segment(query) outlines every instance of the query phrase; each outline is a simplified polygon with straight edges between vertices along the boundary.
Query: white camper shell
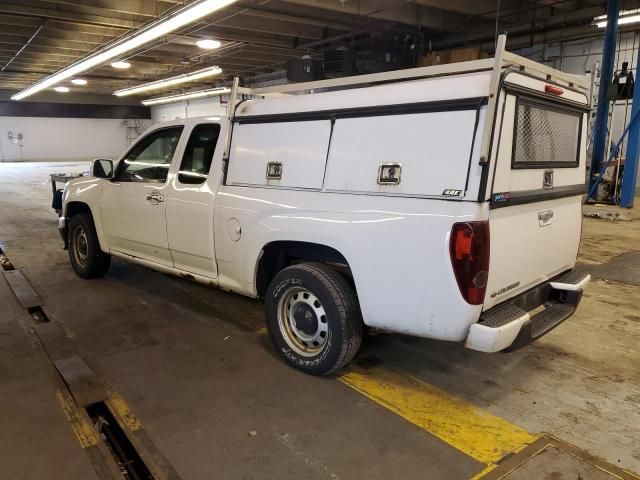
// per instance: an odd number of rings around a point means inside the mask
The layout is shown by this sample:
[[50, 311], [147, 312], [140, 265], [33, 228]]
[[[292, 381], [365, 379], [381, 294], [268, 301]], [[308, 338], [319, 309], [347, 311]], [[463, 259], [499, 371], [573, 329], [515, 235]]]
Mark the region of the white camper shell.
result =
[[[165, 129], [182, 128], [168, 155], [143, 161], [134, 182], [121, 174], [139, 161], [126, 151], [112, 172], [68, 183], [60, 225], [74, 268], [82, 275], [72, 221], [74, 213], [88, 211], [96, 233], [97, 255], [113, 255], [265, 300], [267, 323], [273, 343], [287, 362], [310, 373], [325, 374], [342, 366], [356, 354], [363, 324], [376, 329], [450, 341], [465, 341], [467, 347], [488, 352], [517, 348], [547, 333], [573, 313], [590, 276], [573, 272], [581, 233], [581, 196], [585, 189], [587, 105], [586, 79], [560, 72], [504, 51], [504, 37], [500, 37], [496, 58], [484, 60], [252, 90], [233, 86], [228, 118], [213, 117], [182, 120], [155, 126], [137, 142]], [[188, 168], [194, 166], [192, 138], [207, 124], [219, 125], [217, 138], [196, 184], [184, 180], [186, 157]], [[160, 177], [145, 178], [149, 164]]]

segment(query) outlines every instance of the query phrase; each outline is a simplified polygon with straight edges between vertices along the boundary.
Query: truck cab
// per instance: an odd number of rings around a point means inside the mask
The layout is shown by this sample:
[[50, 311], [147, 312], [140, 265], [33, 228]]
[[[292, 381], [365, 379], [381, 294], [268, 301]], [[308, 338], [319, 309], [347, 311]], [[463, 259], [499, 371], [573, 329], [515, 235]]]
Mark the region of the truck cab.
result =
[[218, 146], [226, 131], [226, 119], [219, 117], [204, 117], [196, 119], [167, 122], [153, 126], [146, 132], [115, 162], [103, 159], [93, 162], [93, 176], [75, 181], [76, 196], [87, 198], [87, 202], [68, 202], [65, 210], [89, 207], [96, 229], [97, 240], [113, 254], [166, 269], [179, 269], [184, 276], [191, 275], [215, 281], [217, 274], [214, 246], [212, 239], [213, 223], [212, 211], [215, 191], [211, 189], [209, 178], [221, 175], [220, 166], [222, 154]]

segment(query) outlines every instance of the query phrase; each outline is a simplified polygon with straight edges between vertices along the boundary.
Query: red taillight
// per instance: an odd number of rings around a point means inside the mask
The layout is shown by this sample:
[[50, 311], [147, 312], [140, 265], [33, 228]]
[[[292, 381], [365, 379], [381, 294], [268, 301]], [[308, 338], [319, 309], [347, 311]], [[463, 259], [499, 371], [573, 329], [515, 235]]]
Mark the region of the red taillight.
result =
[[483, 304], [486, 291], [489, 261], [489, 225], [487, 220], [483, 222], [469, 222], [455, 223], [452, 229], [450, 241], [450, 255], [453, 268], [460, 291], [467, 302], [474, 305]]
[[552, 85], [546, 84], [545, 87], [545, 92], [548, 93], [556, 95], [562, 95], [564, 91], [562, 88]]

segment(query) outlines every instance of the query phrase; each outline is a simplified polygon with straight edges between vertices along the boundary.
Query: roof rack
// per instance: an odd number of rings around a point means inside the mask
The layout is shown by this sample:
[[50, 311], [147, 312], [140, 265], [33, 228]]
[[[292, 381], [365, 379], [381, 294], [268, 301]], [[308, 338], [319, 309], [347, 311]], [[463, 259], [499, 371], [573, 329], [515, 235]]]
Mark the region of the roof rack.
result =
[[260, 96], [278, 93], [282, 94], [321, 89], [330, 89], [342, 87], [367, 86], [375, 84], [413, 80], [417, 79], [494, 70], [501, 71], [505, 68], [514, 66], [547, 80], [552, 79], [563, 82], [572, 87], [588, 89], [588, 81], [583, 77], [563, 72], [533, 61], [505, 50], [506, 35], [499, 35], [495, 56], [491, 58], [439, 65], [400, 70], [323, 80], [280, 85], [250, 89], [251, 94]]
[[253, 93], [259, 95], [263, 94], [296, 92], [319, 89], [354, 86], [358, 85], [367, 86], [374, 84], [404, 81], [432, 77], [491, 70], [494, 66], [493, 58], [447, 64], [391, 71], [347, 77], [298, 83], [279, 85], [252, 89]]

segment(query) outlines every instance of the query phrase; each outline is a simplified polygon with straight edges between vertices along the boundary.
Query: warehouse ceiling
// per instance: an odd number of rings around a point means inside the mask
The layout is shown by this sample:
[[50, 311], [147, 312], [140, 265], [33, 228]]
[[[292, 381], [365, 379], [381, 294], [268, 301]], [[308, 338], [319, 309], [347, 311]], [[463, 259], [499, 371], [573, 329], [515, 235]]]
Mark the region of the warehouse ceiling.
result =
[[[75, 92], [110, 93], [117, 89], [195, 70], [212, 64], [223, 68], [223, 78], [203, 83], [199, 86], [219, 83], [238, 74], [245, 83], [275, 76], [274, 72], [282, 72], [287, 61], [308, 54], [316, 57], [326, 51], [342, 47], [366, 50], [385, 49], [389, 43], [403, 43], [412, 56], [432, 48], [445, 48], [470, 45], [491, 49], [496, 30], [496, 12], [499, 3], [498, 30], [508, 32], [513, 46], [524, 46], [541, 38], [559, 38], [593, 32], [592, 19], [603, 12], [606, 2], [593, 0], [386, 0], [240, 0], [232, 5], [179, 32], [129, 54], [125, 59], [133, 65], [127, 70], [117, 70], [106, 64], [82, 76], [88, 80], [86, 87], [71, 86]], [[0, 84], [3, 88], [19, 90], [97, 50], [107, 43], [189, 2], [172, 0], [1, 0], [0, 7]], [[223, 43], [219, 49], [206, 51], [196, 47], [196, 40], [215, 39]]]

